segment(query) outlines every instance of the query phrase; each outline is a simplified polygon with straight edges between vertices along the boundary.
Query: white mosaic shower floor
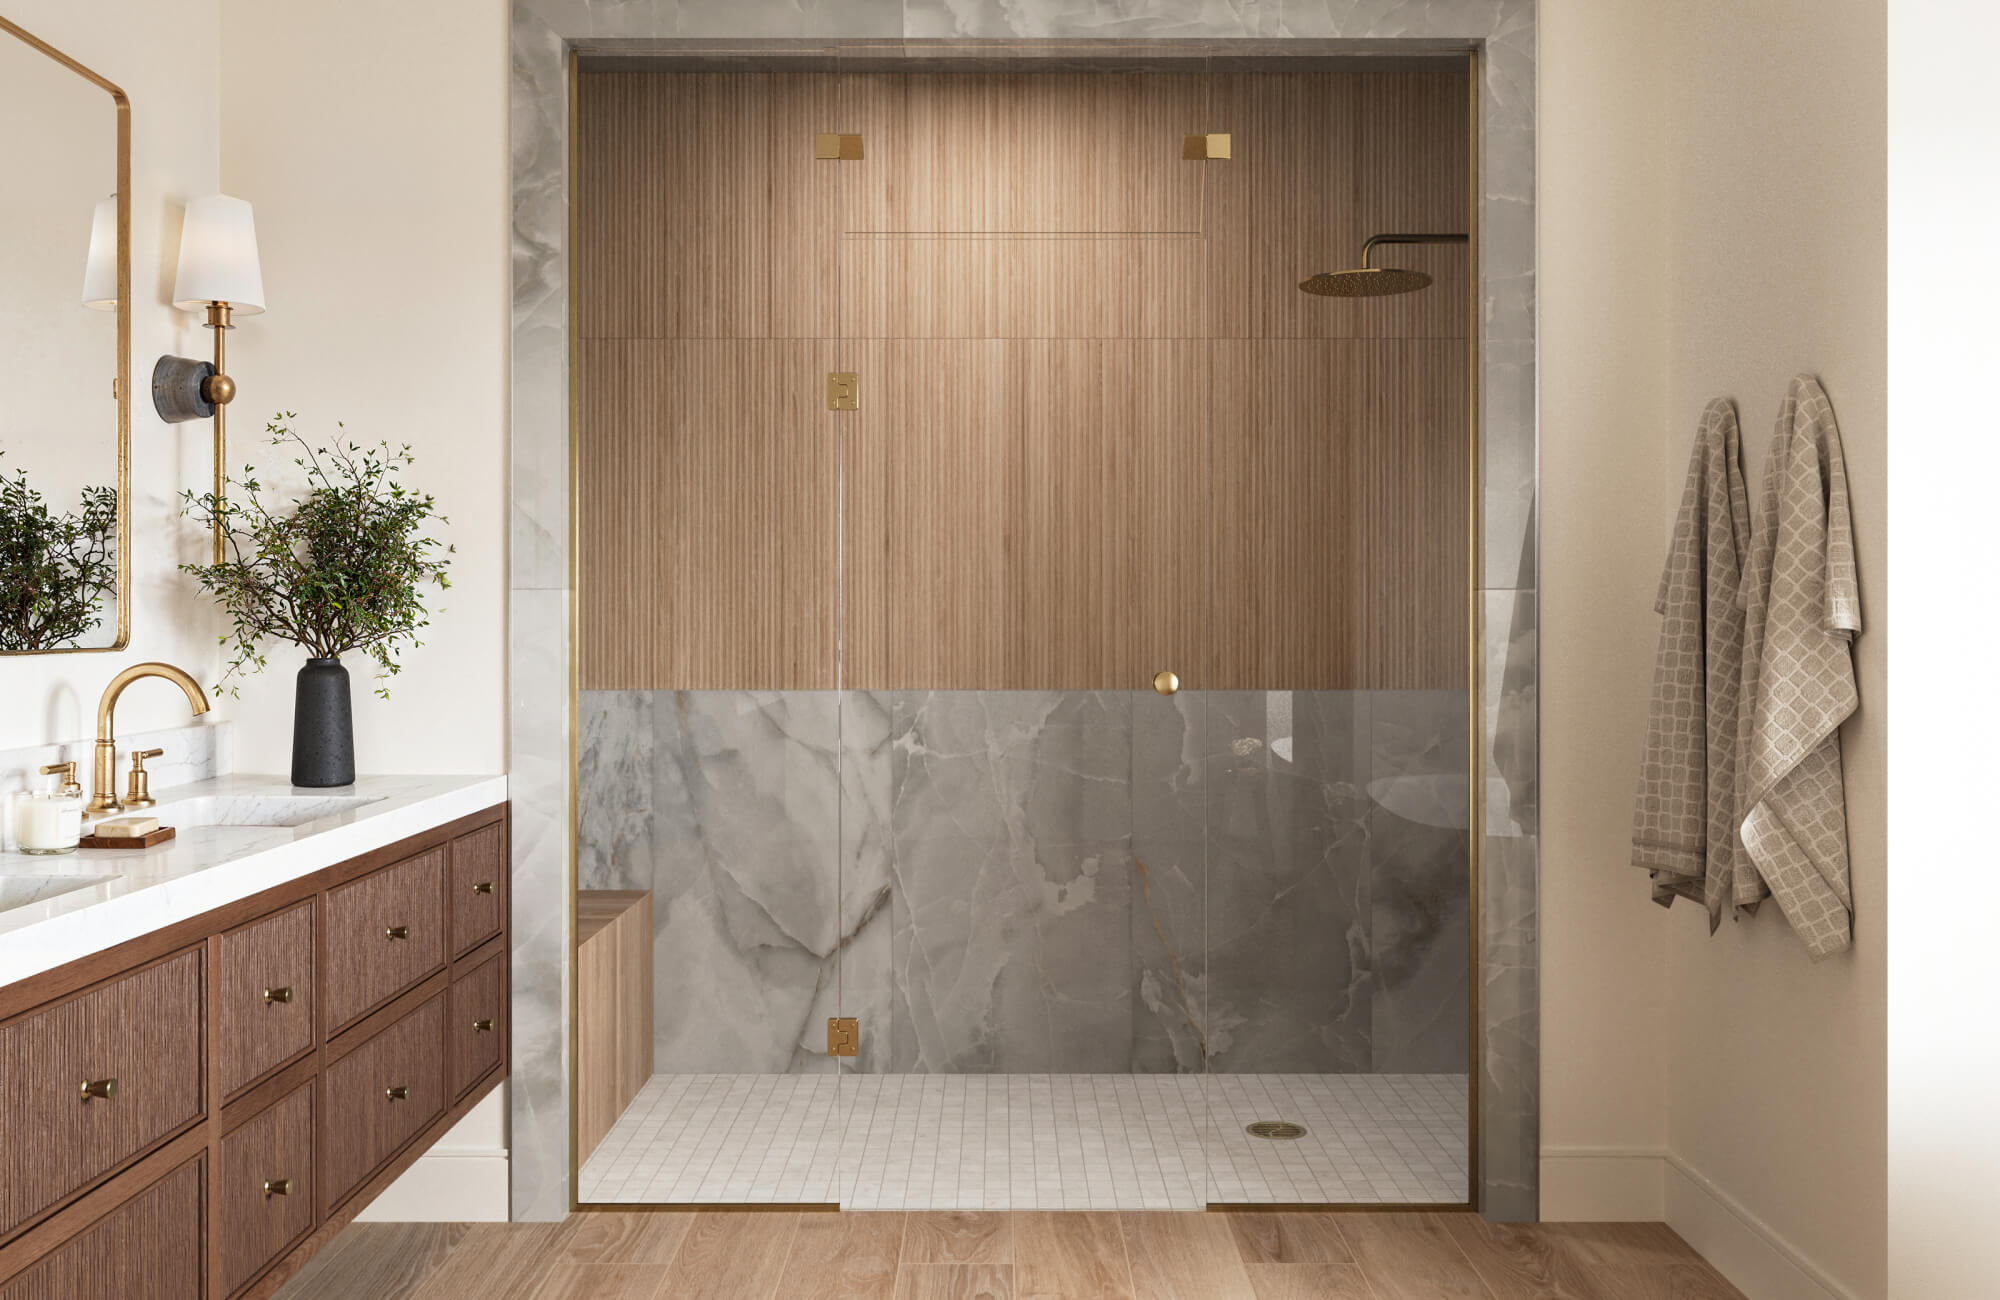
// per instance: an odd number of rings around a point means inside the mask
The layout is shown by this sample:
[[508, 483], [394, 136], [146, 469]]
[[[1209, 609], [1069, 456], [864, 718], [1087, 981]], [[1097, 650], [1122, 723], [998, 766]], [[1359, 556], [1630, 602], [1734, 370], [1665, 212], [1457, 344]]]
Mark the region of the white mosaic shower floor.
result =
[[[654, 1075], [579, 1172], [583, 1203], [838, 1203], [845, 1209], [1192, 1210], [1214, 1203], [1463, 1203], [1467, 1198], [1467, 1083], [1462, 1075], [1266, 1075]], [[1306, 1125], [1308, 1136], [1288, 1142], [1252, 1138], [1242, 1128], [1260, 1119], [1287, 1119]]]

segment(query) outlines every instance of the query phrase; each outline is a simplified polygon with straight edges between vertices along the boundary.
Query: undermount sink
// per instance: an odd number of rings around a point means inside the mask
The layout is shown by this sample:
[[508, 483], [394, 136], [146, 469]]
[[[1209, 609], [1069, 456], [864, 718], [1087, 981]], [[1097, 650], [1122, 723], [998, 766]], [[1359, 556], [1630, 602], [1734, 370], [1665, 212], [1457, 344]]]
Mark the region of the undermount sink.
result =
[[0, 912], [38, 902], [72, 891], [117, 880], [117, 875], [34, 875], [0, 874]]
[[238, 827], [291, 828], [351, 812], [379, 800], [383, 796], [323, 795], [207, 795], [161, 804], [147, 812], [159, 817], [161, 824], [183, 830], [201, 827]]

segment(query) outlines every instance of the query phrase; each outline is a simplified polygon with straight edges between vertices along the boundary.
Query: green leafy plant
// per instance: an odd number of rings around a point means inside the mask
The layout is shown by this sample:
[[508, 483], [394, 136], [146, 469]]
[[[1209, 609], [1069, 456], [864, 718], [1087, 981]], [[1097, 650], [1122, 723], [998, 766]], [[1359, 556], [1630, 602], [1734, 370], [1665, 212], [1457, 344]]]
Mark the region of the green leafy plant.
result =
[[0, 650], [37, 651], [73, 648], [102, 622], [100, 604], [116, 583], [117, 491], [111, 487], [84, 487], [78, 510], [63, 513], [50, 509], [39, 492], [30, 486], [25, 469], [0, 477]]
[[387, 678], [399, 672], [401, 650], [423, 645], [418, 635], [428, 624], [424, 588], [448, 589], [451, 548], [425, 534], [430, 523], [448, 523], [431, 495], [407, 488], [397, 477], [414, 459], [408, 446], [363, 445], [337, 437], [331, 446], [314, 447], [291, 427], [297, 415], [283, 411], [266, 426], [272, 446], [290, 448], [305, 477], [304, 494], [287, 507], [265, 501], [266, 485], [247, 464], [241, 479], [231, 478], [223, 501], [211, 493], [183, 492], [184, 514], [223, 529], [227, 559], [222, 563], [182, 565], [231, 617], [232, 631], [219, 639], [232, 653], [217, 693], [237, 690], [231, 679], [260, 670], [267, 664], [260, 645], [273, 638], [302, 646], [315, 658], [337, 658], [350, 651], [363, 650], [376, 664], [377, 695], [388, 699]]

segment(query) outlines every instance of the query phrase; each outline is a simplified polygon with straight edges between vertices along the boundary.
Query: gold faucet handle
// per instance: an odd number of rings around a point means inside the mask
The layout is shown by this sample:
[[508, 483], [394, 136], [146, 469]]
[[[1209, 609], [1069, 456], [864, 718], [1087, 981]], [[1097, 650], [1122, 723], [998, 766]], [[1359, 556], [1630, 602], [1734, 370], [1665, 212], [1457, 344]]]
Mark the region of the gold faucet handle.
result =
[[152, 807], [156, 802], [149, 794], [149, 776], [144, 767], [145, 759], [162, 756], [163, 748], [144, 749], [131, 752], [132, 767], [128, 775], [127, 792], [124, 803], [128, 807]]
[[44, 775], [61, 775], [63, 780], [62, 791], [65, 795], [79, 795], [83, 791], [77, 780], [77, 765], [74, 760], [41, 766], [40, 773]]

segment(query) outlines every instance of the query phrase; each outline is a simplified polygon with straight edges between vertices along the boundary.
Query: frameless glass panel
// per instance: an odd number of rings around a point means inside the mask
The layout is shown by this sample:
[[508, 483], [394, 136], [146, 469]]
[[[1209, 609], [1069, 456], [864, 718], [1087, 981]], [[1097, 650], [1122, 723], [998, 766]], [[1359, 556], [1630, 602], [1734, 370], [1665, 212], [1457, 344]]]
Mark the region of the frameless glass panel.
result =
[[1202, 675], [1202, 436], [1208, 368], [1201, 312], [1203, 159], [1184, 157], [1189, 136], [1204, 137], [1205, 60], [1185, 50], [1144, 58], [1040, 45], [847, 52], [838, 130], [860, 136], [860, 159], [841, 162], [839, 313], [861, 396], [843, 446], [843, 673], [864, 777], [850, 802], [887, 865], [877, 889], [886, 943], [855, 942], [845, 971], [863, 1023], [863, 1072], [852, 1082], [847, 1205], [865, 1209], [1197, 1208], [1201, 1202], [1201, 856], [1197, 697], [1156, 695], [1153, 674], [1171, 669], [1196, 686]]
[[[852, 912], [845, 906], [838, 659], [838, 442], [824, 387], [837, 350], [831, 259], [835, 170], [814, 158], [814, 136], [834, 102], [833, 74], [825, 59], [776, 64], [768, 57], [586, 62], [580, 72], [574, 183], [577, 207], [578, 855], [580, 938], [578, 1005], [579, 1198], [586, 1203], [826, 1203], [836, 1198], [837, 1060], [829, 1055], [828, 1020], [840, 1015], [840, 952]], [[606, 940], [591, 918], [608, 891], [644, 901], [651, 924]], [[640, 1053], [636, 1078], [605, 1077]]]
[[1203, 772], [1208, 806], [1209, 1202], [1219, 1204], [1466, 1203], [1470, 967], [1468, 542], [1469, 448], [1466, 250], [1452, 245], [1397, 246], [1394, 265], [1426, 271], [1430, 287], [1394, 297], [1331, 297], [1299, 291], [1307, 276], [1361, 266], [1362, 245], [1374, 234], [1465, 232], [1469, 211], [1467, 65], [1454, 60], [1228, 60], [1212, 79], [1217, 125], [1238, 132], [1237, 162], [1211, 211], [1212, 459], [1212, 684]]

